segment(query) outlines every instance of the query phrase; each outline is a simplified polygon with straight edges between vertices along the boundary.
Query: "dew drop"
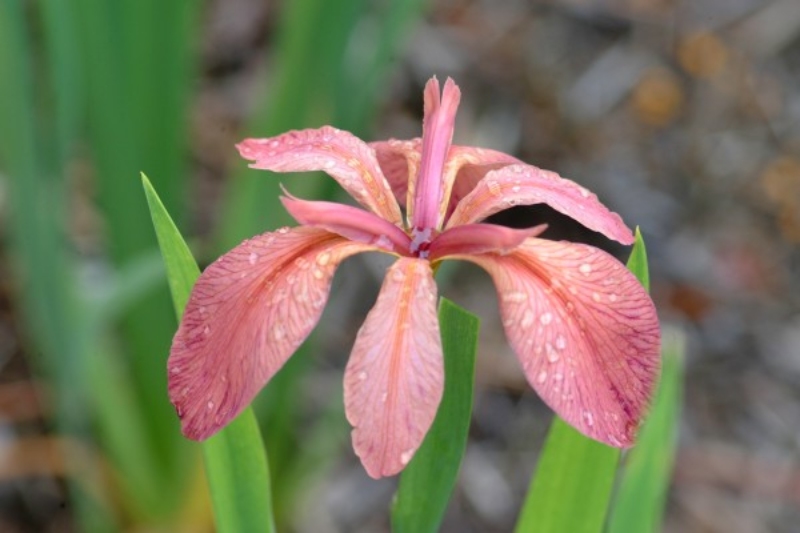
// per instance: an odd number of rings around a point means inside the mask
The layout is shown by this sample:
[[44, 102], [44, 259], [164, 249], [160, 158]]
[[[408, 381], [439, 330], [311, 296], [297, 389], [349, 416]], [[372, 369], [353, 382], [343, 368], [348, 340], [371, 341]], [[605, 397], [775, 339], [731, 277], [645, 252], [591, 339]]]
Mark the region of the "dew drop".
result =
[[588, 198], [590, 194], [588, 190], [586, 188], [580, 187], [579, 186], [580, 193], [582, 197], [587, 198]]
[[331, 258], [331, 254], [328, 252], [322, 252], [317, 256], [316, 261], [318, 265], [322, 266], [326, 266], [329, 262]]
[[517, 193], [521, 190], [521, 187], [517, 185], [516, 185], [512, 187], [512, 192]]
[[381, 396], [381, 402], [384, 403], [386, 402], [388, 397], [388, 393], [387, 392], [383, 392]]
[[364, 371], [362, 371], [358, 373], [357, 377], [359, 381], [364, 381], [368, 378], [368, 374]]
[[547, 377], [547, 371], [545, 370], [541, 370], [537, 376], [537, 382], [541, 384], [542, 383], [544, 383]]
[[547, 342], [545, 346], [546, 356], [548, 361], [552, 363], [557, 362], [559, 358], [559, 354], [554, 348], [551, 343]]
[[248, 257], [248, 261], [250, 265], [255, 265], [258, 259], [258, 255], [254, 252], [251, 252]]
[[601, 297], [600, 296], [597, 292], [593, 292], [592, 294], [592, 298], [595, 302], [599, 302], [601, 301]]
[[540, 316], [540, 321], [543, 325], [547, 325], [551, 323], [553, 318], [553, 317], [552, 313], [548, 312], [546, 312]]
[[533, 312], [529, 310], [525, 310], [520, 326], [524, 329], [528, 329], [534, 321], [534, 316]]
[[618, 295], [615, 293], [611, 293], [609, 296], [609, 301], [614, 302], [616, 302], [618, 298]]
[[557, 381], [562, 381], [564, 377], [562, 373], [558, 372], [554, 374], [553, 378]]
[[213, 410], [215, 405], [213, 401], [209, 401], [208, 400], [207, 407], [209, 411]]
[[285, 234], [288, 233], [289, 229], [288, 227], [283, 227], [279, 229], [278, 228], [277, 233], [281, 234]]
[[585, 410], [586, 411], [583, 411], [582, 415], [586, 422], [588, 426], [593, 426], [594, 424], [594, 418], [593, 414], [589, 411]]
[[325, 162], [324, 167], [327, 169], [332, 169], [336, 165], [335, 161], [331, 160], [329, 160]]
[[401, 464], [406, 465], [410, 461], [414, 454], [415, 450], [414, 448], [411, 448], [401, 453], [400, 458], [400, 460]]
[[564, 336], [559, 334], [555, 341], [555, 345], [557, 349], [561, 350], [565, 349], [566, 345], [566, 340]]
[[516, 303], [521, 303], [527, 300], [527, 293], [520, 291], [511, 291], [503, 294], [501, 299], [505, 302]]
[[321, 269], [317, 268], [315, 268], [312, 273], [314, 278], [318, 280], [322, 280], [324, 277], [324, 273]]
[[285, 336], [285, 331], [283, 327], [279, 324], [273, 328], [273, 336], [274, 340], [278, 341], [282, 340]]
[[403, 282], [405, 279], [405, 274], [402, 270], [398, 268], [399, 269], [394, 269], [392, 272], [392, 280], [396, 282]]
[[579, 270], [581, 273], [588, 276], [592, 271], [592, 267], [589, 263], [585, 263], [580, 265]]
[[485, 183], [490, 193], [494, 196], [498, 196], [502, 195], [502, 186], [495, 180], [490, 180]]
[[208, 336], [210, 333], [210, 327], [206, 325], [203, 330], [203, 334], [206, 336]]
[[309, 262], [306, 258], [302, 257], [297, 257], [294, 262], [295, 266], [302, 270], [306, 270], [309, 266]]

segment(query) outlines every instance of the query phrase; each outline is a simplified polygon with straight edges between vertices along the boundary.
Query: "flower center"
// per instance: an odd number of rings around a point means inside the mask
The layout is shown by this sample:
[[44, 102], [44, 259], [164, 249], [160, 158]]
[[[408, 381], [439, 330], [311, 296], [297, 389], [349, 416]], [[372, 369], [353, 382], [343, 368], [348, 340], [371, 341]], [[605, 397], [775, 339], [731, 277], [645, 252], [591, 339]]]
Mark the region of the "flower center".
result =
[[425, 259], [429, 256], [429, 249], [432, 238], [433, 228], [418, 228], [416, 227], [412, 229], [411, 235], [412, 239], [409, 249], [412, 254], [420, 258]]

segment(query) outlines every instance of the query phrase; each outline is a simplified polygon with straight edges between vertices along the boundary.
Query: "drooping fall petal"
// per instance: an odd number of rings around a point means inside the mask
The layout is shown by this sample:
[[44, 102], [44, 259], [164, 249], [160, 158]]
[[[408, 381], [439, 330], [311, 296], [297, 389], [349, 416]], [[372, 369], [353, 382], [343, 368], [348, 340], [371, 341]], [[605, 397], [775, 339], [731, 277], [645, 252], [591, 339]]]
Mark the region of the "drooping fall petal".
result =
[[653, 303], [644, 289], [630, 272], [611, 256], [595, 248], [581, 244], [530, 239], [506, 257], [492, 254], [460, 258], [475, 262], [487, 270], [495, 281], [505, 331], [530, 383], [548, 405], [569, 423], [590, 437], [616, 447], [631, 446], [659, 373], [660, 331]]
[[497, 170], [489, 172], [458, 205], [446, 224], [447, 228], [480, 221], [497, 212], [518, 205], [528, 205], [543, 203], [581, 223], [586, 227], [624, 244], [632, 244], [634, 235], [618, 215], [605, 207], [594, 194], [572, 181], [562, 178], [556, 174], [530, 165], [509, 165]]
[[479, 254], [489, 252], [504, 254], [509, 253], [527, 239], [542, 234], [548, 226], [543, 224], [527, 229], [514, 229], [491, 224], [481, 223], [458, 226], [447, 230], [439, 235], [431, 242], [428, 259], [432, 261], [445, 258], [449, 255]]
[[394, 224], [401, 224], [401, 217], [399, 207], [389, 186], [379, 167], [374, 151], [364, 142], [348, 132], [326, 126], [321, 128], [289, 132], [272, 138], [256, 139], [246, 139], [237, 145], [242, 157], [255, 161], [250, 167], [278, 172], [323, 171], [331, 176], [362, 205], [377, 215]]
[[235, 417], [280, 368], [314, 328], [326, 303], [334, 270], [346, 257], [375, 247], [348, 241], [325, 230], [313, 228], [284, 229], [264, 234], [244, 242], [217, 260], [204, 271], [193, 289], [178, 331], [174, 337], [168, 363], [169, 396], [182, 421], [182, 430], [187, 437], [198, 440], [207, 438]]
[[452, 140], [456, 113], [460, 100], [460, 90], [449, 77], [446, 81], [441, 95], [438, 81], [434, 76], [426, 85], [424, 93], [424, 112], [422, 150], [419, 170], [415, 183], [408, 185], [413, 188], [414, 199], [412, 225], [416, 229], [439, 229], [440, 214], [444, 190], [441, 178]]
[[414, 258], [400, 258], [388, 271], [377, 301], [359, 332], [345, 372], [344, 396], [347, 418], [354, 427], [352, 437], [354, 449], [371, 477], [392, 476], [404, 468], [420, 445], [435, 416], [443, 391], [444, 381], [442, 351], [436, 308], [436, 288], [429, 262]]
[[410, 242], [408, 235], [396, 226], [369, 212], [359, 208], [333, 202], [315, 201], [304, 201], [288, 195], [281, 198], [282, 203], [293, 218], [303, 225], [320, 227], [355, 241], [373, 245], [387, 252], [403, 254], [408, 253]]

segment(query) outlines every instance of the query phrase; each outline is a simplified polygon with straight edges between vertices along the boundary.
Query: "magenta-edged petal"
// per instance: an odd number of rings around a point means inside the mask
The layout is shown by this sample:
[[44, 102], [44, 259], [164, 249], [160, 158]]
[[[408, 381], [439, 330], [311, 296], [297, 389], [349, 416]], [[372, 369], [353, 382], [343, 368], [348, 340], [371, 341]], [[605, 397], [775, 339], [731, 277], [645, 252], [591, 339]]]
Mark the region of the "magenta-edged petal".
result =
[[460, 201], [447, 223], [448, 228], [460, 225], [478, 222], [495, 213], [513, 206], [545, 203], [554, 209], [576, 220], [588, 228], [601, 233], [624, 244], [632, 244], [634, 235], [618, 215], [605, 207], [594, 194], [572, 181], [562, 178], [555, 173], [532, 166], [519, 164], [507, 166], [490, 172], [479, 182], [469, 194]]
[[331, 202], [301, 200], [289, 195], [281, 197], [281, 201], [287, 210], [300, 224], [321, 227], [354, 241], [373, 245], [388, 252], [402, 254], [408, 254], [411, 240], [400, 228], [373, 214], [358, 208], [342, 204]]
[[616, 447], [631, 446], [654, 389], [660, 366], [660, 331], [654, 306], [646, 291], [626, 268], [610, 255], [586, 245], [537, 239], [529, 239], [507, 256], [488, 254], [461, 258], [477, 263], [489, 272], [496, 285], [505, 332], [524, 369], [527, 379], [547, 404], [565, 420], [587, 436]]
[[419, 172], [415, 183], [412, 227], [419, 230], [430, 229], [439, 229], [440, 214], [444, 192], [442, 174], [452, 140], [456, 113], [460, 100], [460, 90], [450, 78], [446, 80], [441, 97], [438, 80], [434, 77], [426, 85], [424, 93], [424, 112], [422, 150]]
[[413, 199], [414, 183], [418, 173], [421, 160], [421, 152], [422, 142], [421, 137], [409, 140], [401, 140], [391, 139], [387, 141], [372, 142], [368, 145], [374, 149], [381, 169], [389, 184], [399, 204], [407, 209], [407, 218], [410, 222], [413, 208]]
[[304, 340], [316, 324], [326, 303], [334, 270], [346, 257], [375, 247], [348, 241], [325, 230], [313, 228], [284, 229], [264, 234], [244, 242], [220, 258], [205, 270], [195, 284], [178, 330], [173, 340], [168, 365], [169, 396], [181, 420], [183, 434], [192, 439], [201, 440], [210, 436], [240, 413]]
[[352, 434], [353, 446], [369, 475], [374, 478], [393, 475], [402, 470], [417, 450], [434, 419], [443, 391], [444, 380], [443, 359], [436, 307], [437, 290], [429, 263], [415, 258], [400, 258], [388, 271], [376, 303], [368, 315], [358, 335], [345, 372], [344, 399], [347, 418], [354, 427]]
[[331, 176], [362, 205], [377, 215], [394, 224], [401, 224], [401, 217], [399, 207], [380, 168], [374, 152], [368, 145], [348, 132], [327, 126], [321, 128], [289, 132], [275, 137], [262, 139], [247, 139], [236, 145], [242, 157], [254, 161], [250, 167], [278, 172], [323, 171]]
[[543, 224], [527, 229], [514, 229], [491, 224], [481, 223], [459, 226], [446, 230], [435, 238], [431, 243], [429, 251], [429, 260], [433, 261], [444, 258], [450, 255], [458, 255], [479, 254], [489, 252], [505, 254], [516, 248], [527, 239], [538, 236], [546, 230], [547, 225]]

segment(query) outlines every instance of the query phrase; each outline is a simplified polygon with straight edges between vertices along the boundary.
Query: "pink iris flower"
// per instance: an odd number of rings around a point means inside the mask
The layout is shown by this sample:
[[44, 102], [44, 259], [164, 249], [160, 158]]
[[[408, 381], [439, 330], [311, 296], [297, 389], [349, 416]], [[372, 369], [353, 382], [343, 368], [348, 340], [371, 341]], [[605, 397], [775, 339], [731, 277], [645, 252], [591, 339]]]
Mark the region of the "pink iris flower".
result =
[[370, 477], [392, 476], [402, 470], [418, 449], [436, 414], [444, 386], [443, 356], [437, 316], [437, 289], [433, 275], [438, 262], [448, 259], [469, 260], [486, 270], [495, 282], [505, 332], [531, 386], [554, 411], [585, 435], [615, 447], [631, 447], [659, 373], [659, 327], [653, 303], [636, 278], [612, 256], [588, 245], [539, 239], [544, 227], [518, 230], [480, 222], [489, 216], [511, 206], [544, 203], [607, 237], [628, 245], [634, 241], [631, 230], [590, 192], [575, 183], [496, 151], [451, 144], [460, 91], [450, 78], [441, 90], [435, 77], [425, 85], [423, 138], [366, 143], [349, 133], [330, 127], [291, 132], [268, 139], [248, 139], [237, 145], [242, 157], [253, 161], [252, 167], [276, 172], [323, 171], [332, 176], [363, 208], [282, 196], [283, 205], [301, 226], [265, 233], [244, 242], [210, 265], [197, 281], [174, 339], [168, 363], [169, 393], [187, 437], [202, 440], [214, 434], [241, 412], [296, 350], [317, 324], [327, 300], [334, 271], [343, 260], [359, 252], [383, 251], [399, 258], [388, 270], [376, 302], [359, 330], [344, 375], [344, 404], [355, 450]]

